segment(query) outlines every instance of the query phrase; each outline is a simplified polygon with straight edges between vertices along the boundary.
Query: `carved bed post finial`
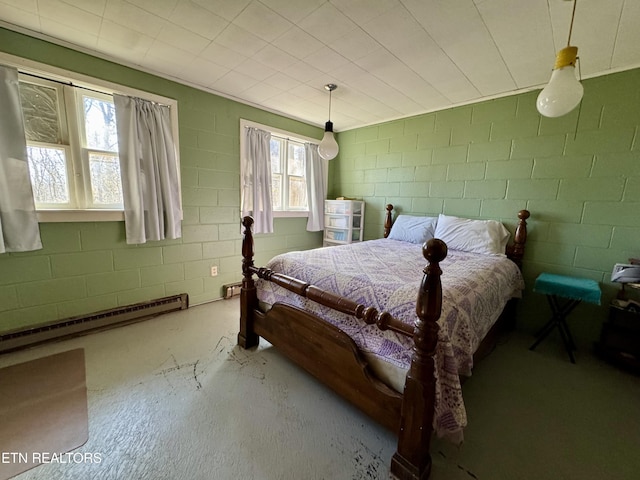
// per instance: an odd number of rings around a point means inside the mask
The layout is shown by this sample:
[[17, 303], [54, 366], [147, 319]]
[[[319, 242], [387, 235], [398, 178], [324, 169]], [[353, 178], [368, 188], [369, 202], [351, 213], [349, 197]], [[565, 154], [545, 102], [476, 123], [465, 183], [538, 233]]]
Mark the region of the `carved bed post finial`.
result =
[[439, 264], [447, 255], [447, 245], [439, 239], [432, 239], [423, 245], [423, 254], [429, 263], [424, 270], [424, 276], [420, 286], [416, 308], [417, 319], [415, 324], [414, 335], [414, 346], [411, 364], [406, 380], [402, 408], [398, 447], [397, 452], [393, 455], [391, 470], [399, 479], [427, 479], [431, 468], [431, 458], [429, 452], [435, 404], [435, 362], [434, 358], [439, 328], [437, 322], [441, 314], [442, 301], [441, 272]]
[[242, 224], [244, 228], [242, 244], [242, 265], [243, 277], [241, 289], [241, 297], [240, 302], [241, 306], [240, 329], [237, 340], [239, 345], [246, 349], [257, 345], [260, 339], [253, 330], [253, 312], [258, 305], [257, 294], [252, 269], [254, 266], [253, 255], [254, 257], [254, 245], [252, 232], [251, 228], [254, 222], [253, 218], [249, 216], [245, 216], [242, 220]]
[[386, 207], [386, 214], [384, 226], [384, 233], [383, 235], [385, 239], [389, 236], [392, 226], [393, 223], [392, 218], [392, 212], [393, 208], [394, 208], [392, 204], [387, 204]]
[[521, 268], [522, 266], [522, 261], [525, 251], [525, 246], [527, 239], [527, 224], [526, 220], [530, 217], [530, 212], [524, 209], [519, 211], [518, 215], [519, 221], [514, 236], [514, 242], [511, 248], [510, 258]]

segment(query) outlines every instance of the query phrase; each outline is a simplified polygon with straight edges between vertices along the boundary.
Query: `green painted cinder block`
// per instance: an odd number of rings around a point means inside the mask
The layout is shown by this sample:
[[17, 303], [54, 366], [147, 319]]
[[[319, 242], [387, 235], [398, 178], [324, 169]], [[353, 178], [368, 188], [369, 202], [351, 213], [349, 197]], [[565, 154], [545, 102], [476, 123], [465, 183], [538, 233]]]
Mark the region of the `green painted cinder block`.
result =
[[239, 189], [240, 179], [238, 174], [234, 172], [228, 172], [213, 170], [200, 169], [198, 172], [198, 186], [207, 188], [230, 189]]
[[536, 158], [534, 162], [534, 166], [531, 178], [585, 178], [589, 176], [591, 172], [593, 163], [593, 156], [589, 155], [578, 155], [574, 156], [558, 156], [546, 158]]
[[640, 225], [633, 227], [621, 227], [617, 226], [613, 227], [613, 231], [611, 241], [611, 248], [616, 249], [633, 251], [638, 249], [638, 240], [640, 237]]
[[578, 246], [577, 249], [574, 264], [576, 267], [607, 272], [611, 272], [615, 263], [626, 263], [628, 256], [624, 255], [620, 251], [607, 248], [601, 248]]
[[386, 182], [388, 179], [388, 173], [389, 169], [385, 168], [379, 168], [375, 169], [369, 169], [364, 171], [364, 181], [369, 183]]
[[162, 247], [162, 259], [164, 264], [185, 262], [190, 261], [198, 260], [203, 258], [203, 244], [196, 243], [194, 244], [183, 244], [166, 246]]
[[[524, 201], [515, 202], [510, 200], [498, 199], [485, 199], [482, 200], [480, 212], [480, 217], [485, 218], [500, 219], [507, 225], [515, 225], [518, 221], [517, 215], [519, 211], [527, 208], [527, 202], [523, 200]], [[534, 222], [536, 217], [534, 217]]]
[[612, 227], [608, 226], [589, 225], [570, 223], [550, 223], [547, 233], [547, 240], [551, 242], [581, 246], [587, 246], [604, 248], [608, 248], [612, 235]]
[[96, 296], [118, 292], [135, 289], [140, 287], [140, 274], [138, 270], [130, 270], [97, 274], [89, 275], [86, 278], [87, 294], [89, 297]]
[[528, 208], [535, 219], [540, 221], [564, 223], [580, 223], [584, 206], [584, 202], [580, 200], [563, 200], [553, 199], [549, 200], [539, 199], [528, 200]]
[[464, 198], [485, 199], [502, 199], [506, 198], [507, 180], [478, 180], [476, 181], [465, 181]]
[[209, 225], [202, 224], [198, 225], [187, 225], [182, 227], [182, 239], [183, 243], [198, 243], [218, 240], [219, 230], [219, 225]]
[[186, 167], [195, 167], [214, 168], [216, 166], [216, 152], [208, 151], [181, 145], [180, 149], [181, 151], [181, 159], [180, 157], [181, 168]]
[[194, 297], [204, 292], [203, 279], [199, 278], [173, 282], [165, 284], [165, 293], [167, 296], [174, 295], [178, 295], [182, 293], [188, 293]]
[[378, 126], [378, 139], [400, 137], [404, 134], [404, 121], [399, 120], [394, 122], [384, 123]]
[[182, 189], [183, 204], [189, 206], [214, 206], [218, 205], [218, 189], [202, 188], [198, 187], [198, 188], [184, 186]]
[[197, 145], [199, 149], [207, 150], [224, 153], [233, 153], [239, 150], [239, 142], [238, 137], [223, 135], [204, 131], [202, 132], [198, 132], [197, 139]]
[[633, 178], [628, 178], [624, 190], [623, 201], [635, 202], [640, 200], [640, 177], [635, 177]]
[[454, 126], [451, 131], [451, 145], [461, 145], [471, 143], [485, 143], [489, 141], [490, 138], [491, 124], [479, 124], [481, 125], [463, 126]]
[[164, 285], [155, 285], [147, 287], [139, 288], [134, 290], [123, 292], [117, 292], [117, 306], [125, 306], [157, 299], [166, 296], [165, 294]]
[[21, 284], [17, 286], [17, 291], [21, 307], [28, 307], [47, 304], [51, 304], [79, 298], [87, 297], [85, 277], [68, 277], [29, 283], [27, 284]]
[[566, 154], [570, 155], [581, 154], [596, 154], [618, 152], [627, 152], [631, 150], [632, 144], [636, 130], [635, 126], [628, 125], [624, 128], [604, 130], [583, 131], [579, 131], [575, 139], [573, 136], [568, 136], [566, 146]]
[[510, 158], [514, 159], [540, 157], [548, 157], [562, 155], [564, 150], [566, 135], [549, 135], [543, 137], [515, 138], [513, 141], [513, 146]]
[[534, 163], [532, 158], [531, 160], [516, 160], [491, 162], [487, 163], [485, 178], [489, 180], [500, 179], [527, 179], [531, 177]]
[[410, 198], [413, 197], [429, 197], [430, 183], [428, 182], [403, 182], [400, 187], [400, 191], [402, 195]]
[[406, 152], [402, 152], [402, 166], [416, 166], [427, 165], [431, 164], [432, 158], [432, 150], [430, 149], [416, 151]]
[[395, 196], [399, 195], [400, 189], [400, 183], [396, 182], [397, 183], [379, 183], [375, 184], [374, 193], [375, 191], [375, 196]]
[[[221, 224], [218, 225], [219, 235], [219, 240], [232, 240], [240, 238], [241, 234], [237, 223], [233, 222], [235, 223]], [[207, 240], [213, 240], [212, 238]]]
[[419, 135], [429, 133], [434, 131], [435, 125], [435, 117], [437, 116], [434, 113], [423, 115], [408, 118], [404, 120], [404, 135], [417, 134]]
[[184, 187], [188, 186], [191, 187], [198, 187], [198, 175], [199, 169], [192, 167], [181, 165], [181, 185]]
[[413, 181], [415, 178], [415, 167], [403, 167], [399, 168], [388, 168], [388, 182], [404, 182]]
[[386, 154], [380, 154], [377, 156], [376, 165], [377, 168], [400, 167], [402, 164], [402, 155], [399, 153], [388, 153]]
[[196, 261], [184, 262], [184, 279], [187, 280], [195, 278], [203, 278], [211, 276], [211, 267], [215, 264], [208, 260], [200, 260]]
[[612, 177], [604, 178], [590, 178], [576, 179], [568, 178], [561, 181], [558, 197], [560, 199], [579, 199], [587, 201], [593, 200], [598, 201], [618, 201], [622, 199], [625, 179]]
[[503, 121], [507, 121], [515, 119], [517, 106], [517, 96], [511, 96], [479, 103], [472, 106], [471, 124], [476, 124], [489, 123]]
[[414, 212], [428, 214], [432, 216], [436, 216], [443, 211], [444, 207], [444, 200], [437, 198], [418, 198], [414, 197], [411, 201], [411, 210]]
[[467, 157], [469, 163], [476, 162], [496, 161], [509, 159], [510, 155], [512, 142], [509, 139], [504, 141], [500, 141], [487, 143], [473, 143], [468, 146], [468, 152]]
[[450, 140], [451, 134], [450, 130], [443, 130], [436, 132], [418, 133], [418, 141], [417, 148], [418, 150], [429, 149], [433, 149], [437, 147], [442, 147], [450, 145]]
[[442, 181], [446, 180], [447, 170], [447, 165], [429, 165], [431, 166], [417, 167], [415, 173], [415, 181]]
[[560, 180], [556, 179], [516, 179], [508, 181], [507, 198], [510, 199], [553, 199], [557, 198]]
[[448, 199], [449, 198], [462, 198], [464, 191], [464, 182], [460, 181], [445, 181], [443, 182], [435, 181], [431, 182], [430, 191], [430, 196], [433, 197]]
[[470, 164], [466, 163], [462, 164], [455, 164], [451, 163], [448, 165], [447, 180], [451, 181], [462, 180], [479, 180], [484, 178], [485, 174], [485, 164], [476, 163]]
[[473, 218], [479, 216], [481, 207], [481, 200], [459, 199], [446, 198], [444, 201], [444, 213], [448, 215], [458, 216], [466, 218]]
[[372, 168], [377, 168], [376, 165], [377, 159], [376, 155], [366, 155], [364, 156], [359, 156], [354, 159], [354, 168], [357, 170], [366, 170]]
[[60, 318], [58, 315], [58, 310], [57, 305], [48, 305], [44, 306], [40, 306], [10, 310], [4, 312], [0, 312], [0, 331], [5, 332], [15, 330], [20, 330], [31, 327]]
[[638, 212], [640, 212], [640, 202], [596, 202], [590, 201], [585, 203], [584, 210], [583, 222], [602, 225], [606, 225], [630, 227], [637, 227], [640, 223]]
[[80, 229], [81, 243], [83, 251], [96, 250], [103, 250], [127, 248], [124, 220], [119, 222], [98, 222], [83, 224]]
[[382, 154], [389, 153], [390, 145], [390, 139], [381, 139], [383, 140], [378, 140], [367, 142], [365, 145], [365, 155], [377, 155]]
[[218, 205], [222, 206], [235, 207], [240, 207], [240, 194], [239, 190], [233, 189], [228, 190], [218, 190]]
[[115, 270], [126, 270], [134, 268], [156, 265], [160, 265], [162, 262], [162, 248], [160, 247], [145, 248], [137, 247], [133, 247], [127, 249], [114, 251], [114, 264]]
[[109, 251], [92, 251], [87, 252], [53, 255], [50, 257], [53, 277], [65, 277], [113, 271], [113, 254]]
[[10, 285], [47, 279], [51, 278], [50, 261], [49, 256], [14, 256], [6, 255], [0, 255], [0, 285]]
[[339, 161], [341, 161], [345, 158], [347, 158], [365, 155], [366, 151], [366, 143], [354, 143], [346, 141], [342, 141], [339, 137], [338, 141], [339, 147]]
[[[624, 175], [630, 177], [640, 177], [640, 152], [632, 152], [602, 153], [596, 155], [591, 176], [594, 177], [619, 176]], [[640, 144], [640, 141], [635, 142]]]
[[177, 281], [184, 279], [184, 263], [175, 264], [159, 265], [140, 268], [140, 286], [144, 287], [152, 285], [164, 284]]
[[409, 152], [417, 149], [418, 139], [418, 134], [412, 134], [410, 135], [395, 137], [391, 137], [390, 142], [390, 152]]
[[439, 164], [466, 163], [467, 157], [467, 152], [468, 148], [467, 145], [461, 145], [459, 146], [454, 146], [443, 148], [434, 148], [433, 151], [432, 164], [436, 165]]
[[0, 312], [15, 309], [19, 307], [18, 298], [17, 292], [14, 286], [10, 286], [6, 287], [0, 287]]
[[546, 265], [554, 265], [560, 267], [569, 267], [573, 266], [577, 247], [572, 245], [565, 245], [557, 243], [538, 241], [527, 246], [527, 262], [542, 263]]
[[461, 107], [442, 110], [436, 112], [435, 131], [446, 130], [456, 127], [463, 127], [471, 125], [472, 106], [464, 106], [466, 107]]
[[225, 206], [217, 206], [213, 207], [199, 207], [199, 222], [205, 224], [228, 223], [239, 221], [239, 213], [237, 208]]
[[[232, 256], [238, 253], [236, 250], [236, 241], [232, 240], [224, 240], [226, 241], [207, 242], [202, 244], [202, 258], [211, 259], [223, 257]], [[240, 227], [238, 225], [238, 232]], [[277, 242], [277, 236], [276, 239]]]
[[532, 137], [537, 135], [540, 120], [539, 115], [537, 117], [533, 116], [524, 118], [516, 122], [512, 121], [502, 121], [494, 122], [491, 133], [491, 141], [502, 141], [526, 137]]
[[40, 223], [40, 234], [43, 248], [33, 254], [47, 254], [56, 253], [79, 252], [82, 248], [79, 223]]
[[369, 143], [379, 139], [378, 133], [379, 127], [377, 126], [373, 126], [369, 127], [365, 127], [355, 131], [355, 143], [361, 143], [365, 142]]

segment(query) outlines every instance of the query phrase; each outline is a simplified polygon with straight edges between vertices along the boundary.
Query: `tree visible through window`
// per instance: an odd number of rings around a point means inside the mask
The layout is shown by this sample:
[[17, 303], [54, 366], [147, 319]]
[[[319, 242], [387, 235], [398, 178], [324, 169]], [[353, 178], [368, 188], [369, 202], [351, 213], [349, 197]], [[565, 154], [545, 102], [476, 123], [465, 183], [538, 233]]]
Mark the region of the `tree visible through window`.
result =
[[79, 90], [72, 87], [45, 80], [24, 77], [20, 82], [20, 93], [25, 127], [30, 173], [37, 209], [122, 209], [122, 191], [118, 153], [118, 144], [114, 103], [110, 95]]
[[270, 145], [271, 155], [272, 185], [272, 199], [274, 211], [282, 211], [291, 210], [304, 211], [308, 209], [307, 196], [305, 145], [290, 139], [272, 135]]

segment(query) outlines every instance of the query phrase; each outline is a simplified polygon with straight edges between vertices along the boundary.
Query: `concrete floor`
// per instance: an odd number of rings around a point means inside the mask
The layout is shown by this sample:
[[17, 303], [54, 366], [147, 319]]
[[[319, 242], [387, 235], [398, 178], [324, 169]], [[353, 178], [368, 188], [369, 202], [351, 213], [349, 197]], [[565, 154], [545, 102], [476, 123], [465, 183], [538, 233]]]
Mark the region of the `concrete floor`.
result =
[[[360, 413], [278, 354], [273, 348], [263, 345], [256, 351], [245, 351], [235, 346], [239, 311], [237, 298], [195, 307], [122, 328], [0, 356], [0, 367], [79, 347], [85, 348], [89, 405], [90, 440], [76, 451], [100, 454], [100, 463], [60, 464], [41, 465], [15, 478], [19, 480], [46, 479], [190, 480], [211, 479], [389, 479], [388, 464], [395, 449], [395, 437]], [[481, 364], [464, 387], [469, 423], [462, 447], [437, 439], [433, 445], [433, 480], [568, 479], [636, 479], [640, 470], [640, 410], [640, 379], [594, 359], [588, 352], [579, 352], [576, 366], [569, 363], [560, 347], [551, 337], [534, 352], [527, 351], [530, 336], [514, 333]]]

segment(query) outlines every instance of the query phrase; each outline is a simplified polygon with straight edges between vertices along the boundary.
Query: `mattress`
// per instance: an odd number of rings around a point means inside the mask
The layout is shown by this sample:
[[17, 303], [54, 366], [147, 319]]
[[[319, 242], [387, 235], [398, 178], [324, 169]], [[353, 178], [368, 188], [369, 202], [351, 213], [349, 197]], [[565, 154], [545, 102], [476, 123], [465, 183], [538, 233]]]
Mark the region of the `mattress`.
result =
[[[447, 436], [460, 440], [467, 422], [459, 376], [470, 376], [473, 365], [473, 354], [481, 341], [498, 318], [508, 300], [521, 295], [524, 285], [521, 273], [515, 264], [504, 256], [486, 255], [449, 250], [447, 257], [441, 263], [442, 273], [443, 303], [436, 357], [436, 407], [434, 419], [434, 431], [440, 436]], [[415, 310], [417, 294], [426, 262], [422, 254], [421, 245], [389, 239], [382, 239], [298, 252], [291, 252], [274, 257], [266, 266], [276, 272], [286, 274], [380, 311], [386, 311], [411, 326], [417, 318]], [[353, 339], [370, 363], [377, 376], [398, 392], [402, 392], [405, 378], [411, 359], [412, 339], [391, 331], [380, 331], [375, 325], [368, 325], [350, 316], [330, 309], [264, 280], [257, 280], [258, 299], [264, 304], [287, 303], [312, 312], [341, 329]]]

